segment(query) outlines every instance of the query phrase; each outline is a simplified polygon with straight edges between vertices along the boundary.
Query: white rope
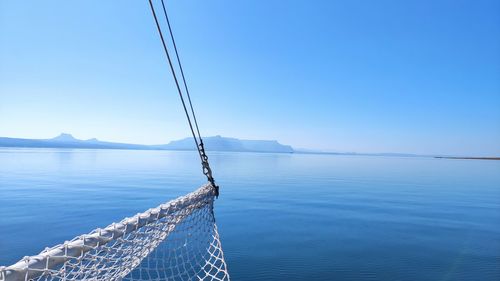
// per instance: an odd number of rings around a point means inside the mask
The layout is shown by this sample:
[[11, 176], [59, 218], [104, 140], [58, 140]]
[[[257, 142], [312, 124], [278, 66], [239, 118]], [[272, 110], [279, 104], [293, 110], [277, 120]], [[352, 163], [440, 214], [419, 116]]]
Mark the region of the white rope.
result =
[[75, 280], [110, 281], [131, 280], [230, 280], [223, 254], [213, 212], [213, 206], [215, 191], [211, 184], [207, 184], [195, 191], [130, 218], [126, 218], [118, 223], [114, 223], [103, 229], [98, 229], [57, 246], [46, 249], [36, 256], [26, 257], [14, 265], [0, 268], [0, 281], [57, 280], [71, 281]]

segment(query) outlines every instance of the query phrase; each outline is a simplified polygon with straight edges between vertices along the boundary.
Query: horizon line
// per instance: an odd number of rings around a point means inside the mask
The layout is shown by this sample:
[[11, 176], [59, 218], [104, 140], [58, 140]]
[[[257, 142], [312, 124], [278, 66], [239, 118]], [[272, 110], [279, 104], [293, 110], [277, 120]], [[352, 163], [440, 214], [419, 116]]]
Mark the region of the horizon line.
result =
[[[205, 136], [201, 138], [217, 138], [233, 139], [241, 141], [272, 141], [284, 146], [289, 146], [293, 151], [288, 153], [305, 154], [343, 155], [375, 156], [408, 157], [432, 157], [436, 158], [459, 159], [494, 160], [500, 160], [500, 157], [494, 156], [449, 155], [445, 154], [426, 154], [397, 152], [360, 152], [350, 151], [344, 152], [331, 150], [327, 150], [304, 148], [296, 148], [290, 145], [280, 143], [278, 140], [248, 139], [242, 139], [234, 137], [227, 137], [220, 135], [215, 135], [213, 136]], [[0, 136], [0, 138], [29, 140], [40, 141], [45, 141], [57, 139], [59, 137], [67, 137], [75, 140], [84, 142], [93, 141], [114, 144], [150, 147], [153, 151], [155, 146], [167, 145], [175, 141], [191, 139], [193, 137], [186, 137], [179, 139], [171, 140], [167, 143], [159, 144], [143, 144], [120, 142], [109, 141], [97, 139], [98, 138], [80, 139], [75, 137], [70, 133], [63, 133], [51, 138], [35, 138], [4, 137]], [[183, 149], [161, 149], [164, 150], [178, 150], [187, 151], [196, 150], [194, 146], [193, 148]], [[122, 148], [110, 148], [102, 147], [96, 149], [124, 149]], [[62, 143], [68, 143], [71, 141], [59, 141]], [[0, 145], [0, 147], [14, 147], [12, 146], [4, 146]], [[79, 149], [90, 149], [83, 147]], [[35, 147], [25, 147], [28, 148], [37, 148]], [[276, 152], [280, 154], [285, 152]]]

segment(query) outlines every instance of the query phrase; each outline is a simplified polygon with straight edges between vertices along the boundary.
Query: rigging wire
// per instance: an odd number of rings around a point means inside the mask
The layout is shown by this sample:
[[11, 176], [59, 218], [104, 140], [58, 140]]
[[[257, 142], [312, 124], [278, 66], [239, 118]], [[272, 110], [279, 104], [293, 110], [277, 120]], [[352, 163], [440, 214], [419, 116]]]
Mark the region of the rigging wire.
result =
[[198, 125], [197, 119], [194, 110], [190, 96], [190, 92], [189, 92], [183, 69], [177, 48], [170, 22], [166, 9], [165, 5], [164, 0], [161, 0], [163, 10], [164, 14], [166, 20], [170, 35], [173, 45], [177, 60], [184, 86], [188, 99], [193, 118], [198, 135], [200, 142], [202, 144], [202, 140]]
[[219, 186], [215, 184], [215, 181], [212, 175], [212, 171], [208, 162], [208, 157], [205, 152], [203, 143], [198, 127], [194, 111], [189, 94], [186, 81], [183, 72], [181, 64], [175, 43], [172, 30], [170, 25], [163, 0], [161, 1], [163, 6], [164, 14], [167, 19], [168, 26], [174, 47], [178, 63], [181, 71], [182, 77], [187, 94], [194, 121], [195, 121], [196, 129], [198, 133], [199, 141], [198, 141], [186, 104], [172, 61], [164, 38], [163, 33], [158, 20], [152, 0], [149, 0], [150, 7], [154, 18], [155, 22], [163, 47], [165, 53], [173, 76], [180, 99], [194, 140], [200, 157], [203, 171], [203, 173], [207, 178], [214, 188], [216, 197], [218, 197], [219, 193]]

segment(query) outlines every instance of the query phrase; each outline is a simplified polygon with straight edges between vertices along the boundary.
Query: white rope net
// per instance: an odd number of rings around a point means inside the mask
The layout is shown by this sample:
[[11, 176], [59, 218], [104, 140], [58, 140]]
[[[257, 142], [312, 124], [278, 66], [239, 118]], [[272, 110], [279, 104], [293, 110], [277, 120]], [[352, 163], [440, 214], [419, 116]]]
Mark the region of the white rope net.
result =
[[213, 186], [208, 184], [193, 192], [130, 218], [125, 219], [118, 223], [114, 223], [103, 229], [98, 229], [57, 246], [45, 250], [36, 256], [26, 257], [14, 265], [7, 267], [0, 267], [0, 281], [52, 281], [90, 280], [94, 281], [183, 280], [230, 280], [223, 254], [213, 212], [215, 193]]

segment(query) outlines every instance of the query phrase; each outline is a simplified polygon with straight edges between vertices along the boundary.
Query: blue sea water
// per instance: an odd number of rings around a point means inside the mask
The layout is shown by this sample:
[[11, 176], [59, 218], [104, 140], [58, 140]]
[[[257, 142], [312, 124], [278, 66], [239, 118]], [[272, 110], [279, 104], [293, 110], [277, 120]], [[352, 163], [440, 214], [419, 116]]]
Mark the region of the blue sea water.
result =
[[[415, 157], [391, 157], [209, 152], [210, 158], [216, 178], [221, 187], [221, 196], [216, 202], [215, 212], [228, 267], [232, 280], [500, 280], [500, 161], [456, 160]], [[0, 148], [0, 265], [12, 264], [24, 256], [36, 254], [43, 249], [154, 206], [196, 189], [204, 182], [195, 152], [64, 149], [16, 149]]]

